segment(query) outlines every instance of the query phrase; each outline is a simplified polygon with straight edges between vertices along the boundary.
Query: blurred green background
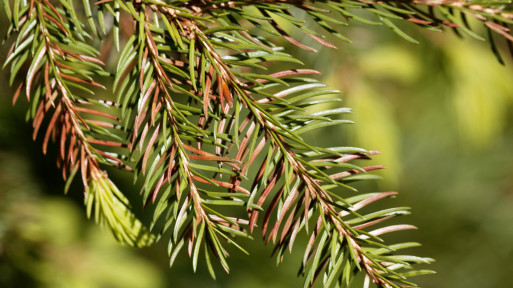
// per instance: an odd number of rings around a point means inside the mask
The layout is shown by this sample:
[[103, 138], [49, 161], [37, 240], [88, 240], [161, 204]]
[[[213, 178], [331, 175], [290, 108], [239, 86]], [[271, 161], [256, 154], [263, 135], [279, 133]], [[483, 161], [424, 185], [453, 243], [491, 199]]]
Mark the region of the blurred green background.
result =
[[[341, 90], [345, 106], [354, 108], [350, 116], [357, 124], [318, 131], [310, 137], [319, 145], [335, 143], [382, 151], [371, 162], [390, 167], [382, 172], [383, 181], [362, 186], [361, 190], [400, 191], [399, 197], [383, 204], [387, 206], [410, 206], [413, 214], [399, 221], [418, 226], [420, 230], [396, 233], [391, 239], [403, 239], [421, 242], [424, 246], [414, 251], [417, 255], [435, 258], [437, 262], [424, 268], [436, 270], [438, 274], [419, 277], [415, 279], [421, 287], [511, 287], [513, 266], [513, 207], [513, 112], [512, 62], [508, 59], [506, 67], [499, 64], [486, 44], [469, 39], [459, 39], [450, 32], [438, 33], [409, 29], [409, 33], [419, 41], [420, 45], [411, 44], [386, 29], [355, 25], [341, 31], [354, 42], [350, 44], [334, 40], [339, 46], [338, 50], [320, 49], [319, 55], [298, 51], [307, 66], [323, 71], [323, 81]], [[63, 196], [63, 182], [54, 161], [55, 151], [42, 155], [40, 141], [32, 142], [30, 124], [25, 122], [24, 113], [27, 104], [23, 99], [13, 108], [10, 101], [15, 89], [8, 87], [7, 68], [0, 78], [0, 219], [0, 287], [76, 287], [81, 288], [134, 287], [234, 287], [257, 288], [302, 287], [301, 279], [295, 277], [301, 255], [300, 248], [279, 266], [269, 257], [271, 250], [259, 241], [244, 242], [250, 257], [233, 250], [230, 260], [232, 270], [228, 277], [218, 268], [216, 281], [210, 279], [204, 266], [194, 275], [190, 260], [183, 255], [173, 268], [169, 269], [165, 242], [148, 249], [137, 250], [121, 246], [115, 242], [108, 231], [101, 229], [85, 218], [81, 189], [73, 189], [67, 197]], [[2, 47], [2, 55], [6, 55], [7, 47]]]

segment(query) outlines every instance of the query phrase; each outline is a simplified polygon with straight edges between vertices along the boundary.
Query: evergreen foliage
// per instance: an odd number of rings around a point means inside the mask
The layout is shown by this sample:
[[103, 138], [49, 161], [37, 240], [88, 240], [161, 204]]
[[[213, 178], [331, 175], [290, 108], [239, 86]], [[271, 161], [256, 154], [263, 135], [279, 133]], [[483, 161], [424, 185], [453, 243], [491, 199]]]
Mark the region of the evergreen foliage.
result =
[[[68, 187], [76, 176], [82, 180], [87, 215], [102, 225], [109, 227], [120, 242], [139, 247], [151, 245], [157, 240], [168, 241], [171, 265], [181, 251], [186, 250], [195, 268], [203, 260], [214, 278], [216, 261], [228, 273], [228, 246], [245, 251], [237, 242], [238, 237], [251, 238], [258, 224], [266, 243], [272, 242], [278, 263], [282, 261], [287, 250], [291, 251], [298, 235], [305, 232], [309, 238], [299, 270], [307, 286], [312, 286], [321, 274], [324, 287], [347, 287], [357, 274], [365, 275], [364, 286], [391, 287], [415, 286], [407, 277], [431, 272], [417, 268], [415, 264], [430, 263], [432, 259], [402, 254], [402, 250], [419, 245], [411, 242], [392, 244], [381, 240], [382, 234], [416, 228], [411, 225], [383, 224], [388, 219], [409, 213], [405, 206], [381, 210], [363, 209], [379, 200], [395, 196], [395, 192], [357, 193], [350, 183], [377, 178], [369, 172], [383, 166], [358, 166], [353, 161], [367, 158], [378, 152], [352, 147], [318, 147], [304, 141], [304, 134], [315, 129], [352, 122], [339, 116], [351, 111], [343, 107], [315, 112], [316, 105], [340, 101], [336, 93], [314, 78], [320, 72], [302, 67], [302, 62], [277, 44], [283, 39], [306, 51], [317, 51], [295, 39], [292, 29], [299, 30], [326, 47], [337, 48], [325, 39], [327, 33], [349, 42], [336, 28], [357, 21], [373, 25], [386, 25], [406, 40], [416, 42], [395, 24], [395, 20], [405, 20], [431, 30], [449, 29], [482, 39], [470, 26], [467, 18], [473, 18], [485, 26], [493, 50], [500, 59], [492, 33], [512, 41], [508, 25], [513, 24], [510, 3], [501, 1], [473, 3], [460, 1], [299, 1], [295, 0], [235, 1], [215, 1], [105, 0], [99, 1], [3, 0], [4, 9], [11, 24], [7, 33], [12, 45], [3, 67], [10, 67], [12, 85], [18, 86], [12, 103], [25, 96], [29, 103], [27, 118], [34, 127], [33, 138], [42, 137], [44, 154], [52, 141], [59, 150], [57, 162]], [[140, 200], [154, 211], [151, 224], [137, 220], [124, 192], [118, 189], [105, 170], [112, 168], [130, 171], [141, 187]], [[113, 80], [113, 99], [98, 99], [97, 92]], [[115, 71], [106, 71], [104, 62], [118, 50]], [[267, 72], [273, 62], [284, 62], [288, 68], [278, 72]], [[320, 26], [326, 34], [322, 34], [309, 24]]]

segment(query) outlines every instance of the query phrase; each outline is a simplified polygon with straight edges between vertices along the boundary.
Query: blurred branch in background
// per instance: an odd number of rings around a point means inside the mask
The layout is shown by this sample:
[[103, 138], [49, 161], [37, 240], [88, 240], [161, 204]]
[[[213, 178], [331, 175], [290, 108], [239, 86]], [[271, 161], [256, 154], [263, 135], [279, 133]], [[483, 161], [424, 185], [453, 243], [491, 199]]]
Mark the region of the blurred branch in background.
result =
[[[382, 151], [374, 160], [390, 167], [383, 171], [384, 179], [376, 184], [383, 189], [398, 189], [402, 192], [399, 201], [413, 205], [413, 222], [421, 228], [418, 236], [424, 244], [423, 250], [438, 260], [433, 265], [438, 273], [436, 277], [423, 277], [418, 284], [423, 287], [498, 287], [510, 285], [510, 273], [513, 269], [510, 259], [513, 254], [513, 180], [511, 173], [513, 166], [513, 87], [511, 58], [504, 67], [495, 61], [486, 44], [469, 39], [462, 39], [448, 33], [440, 34], [410, 31], [422, 45], [413, 45], [394, 39], [394, 35], [358, 29], [360, 40], [344, 47], [340, 53], [329, 55], [342, 63], [329, 78], [332, 85], [344, 91], [343, 98], [347, 105], [353, 108], [354, 119], [361, 129], [346, 129], [346, 133], [352, 136], [357, 145]], [[383, 134], [387, 137], [369, 137], [370, 131], [376, 135]], [[394, 184], [390, 179], [398, 179]]]
[[[31, 170], [45, 168], [41, 167], [31, 167], [32, 162], [25, 157], [2, 149], [0, 153], [0, 221], [0, 286], [5, 288], [26, 287], [71, 287], [82, 288], [105, 287], [141, 288], [148, 287], [164, 287], [163, 275], [150, 261], [119, 245], [111, 236], [85, 220], [79, 206], [69, 200], [45, 195]], [[8, 124], [2, 121], [2, 125]]]

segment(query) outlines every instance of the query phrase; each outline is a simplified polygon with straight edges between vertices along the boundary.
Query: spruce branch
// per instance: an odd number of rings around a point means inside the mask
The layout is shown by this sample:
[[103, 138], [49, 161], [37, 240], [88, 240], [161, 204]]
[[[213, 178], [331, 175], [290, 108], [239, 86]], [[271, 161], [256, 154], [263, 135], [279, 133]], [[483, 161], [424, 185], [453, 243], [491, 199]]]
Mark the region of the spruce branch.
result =
[[[205, 250], [205, 257], [210, 271], [214, 277], [208, 253], [212, 253], [220, 262], [225, 270], [229, 272], [226, 260], [228, 254], [222, 244], [222, 240], [232, 244], [245, 252], [228, 234], [236, 234], [249, 237], [239, 225], [245, 221], [235, 221], [229, 217], [225, 217], [210, 206], [217, 205], [239, 205], [244, 202], [238, 198], [245, 197], [250, 193], [241, 187], [234, 187], [239, 193], [231, 193], [219, 192], [216, 187], [232, 187], [229, 183], [207, 177], [205, 173], [217, 172], [233, 174], [231, 170], [209, 166], [193, 162], [211, 162], [230, 165], [235, 171], [239, 168], [237, 161], [201, 150], [204, 145], [222, 146], [219, 141], [210, 142], [211, 132], [204, 129], [188, 120], [192, 115], [200, 114], [203, 110], [185, 109], [185, 105], [175, 102], [178, 93], [185, 97], [190, 97], [189, 101], [202, 101], [201, 93], [194, 89], [194, 74], [196, 67], [190, 65], [196, 61], [196, 50], [194, 46], [194, 29], [190, 26], [180, 26], [180, 31], [185, 31], [183, 42], [188, 43], [189, 51], [185, 54], [189, 62], [189, 67], [172, 60], [159, 50], [159, 43], [171, 40], [150, 29], [152, 19], [142, 3], [134, 21], [139, 21], [133, 39], [127, 45], [123, 53], [132, 61], [133, 72], [118, 79], [121, 88], [117, 91], [118, 95], [130, 95], [128, 99], [137, 101], [126, 104], [126, 109], [135, 114], [126, 118], [135, 120], [130, 125], [132, 132], [129, 145], [132, 149], [138, 145], [145, 148], [138, 166], [143, 174], [157, 175], [147, 179], [143, 188], [143, 196], [146, 203], [156, 201], [161, 190], [165, 190], [159, 201], [152, 227], [166, 209], [167, 211], [166, 223], [162, 233], [171, 227], [173, 231], [169, 244], [169, 252], [172, 263], [186, 241], [189, 256], [193, 257], [193, 266], [196, 270], [200, 250]], [[133, 94], [125, 94], [125, 89], [131, 81], [137, 88], [131, 90]], [[187, 145], [192, 139], [197, 139], [197, 148]], [[176, 25], [191, 25], [191, 22], [176, 22]], [[175, 194], [170, 193], [171, 187], [176, 188]], [[137, 51], [141, 51], [140, 57], [135, 57]], [[148, 161], [153, 161], [148, 170]], [[208, 79], [202, 78], [206, 81], [211, 81], [212, 75]], [[183, 85], [192, 86], [184, 90]], [[203, 99], [210, 96], [206, 92]], [[200, 83], [202, 87], [210, 84]], [[178, 42], [171, 45], [178, 47]], [[212, 117], [218, 118], [221, 113]], [[133, 105], [137, 107], [130, 110]], [[212, 69], [206, 68], [212, 73]]]
[[[103, 74], [101, 61], [95, 58], [95, 49], [82, 41], [88, 36], [82, 29], [71, 1], [65, 2], [60, 11], [52, 4], [47, 1], [31, 1], [29, 5], [17, 11], [19, 35], [12, 47], [4, 66], [11, 62], [11, 71], [15, 74], [25, 63], [30, 64], [26, 78], [19, 86], [13, 99], [14, 103], [24, 89], [28, 100], [33, 105], [27, 116], [33, 120], [34, 140], [39, 131], [46, 128], [43, 141], [43, 152], [46, 153], [50, 140], [57, 142], [59, 154], [57, 164], [61, 169], [68, 188], [76, 173], [80, 173], [84, 189], [84, 196], [89, 217], [94, 213], [96, 222], [107, 225], [119, 241], [136, 246], [145, 246], [153, 243], [153, 237], [135, 217], [129, 207], [128, 201], [108, 177], [106, 172], [101, 170], [100, 164], [131, 170], [123, 162], [121, 156], [107, 149], [111, 147], [125, 147], [121, 137], [111, 130], [119, 126], [119, 119], [109, 112], [102, 112], [103, 108], [116, 107], [111, 102], [86, 98], [81, 95], [84, 91], [93, 94], [92, 87], [104, 87], [91, 77], [95, 74]], [[45, 122], [45, 118], [51, 119]]]
[[[309, 239], [299, 271], [305, 278], [305, 286], [312, 286], [321, 274], [325, 287], [347, 287], [357, 273], [365, 274], [364, 286], [393, 287], [413, 286], [408, 277], [430, 272], [417, 268], [419, 263], [430, 263], [432, 259], [402, 254], [402, 250], [419, 245], [411, 242], [392, 244], [384, 241], [382, 235], [416, 228], [407, 224], [387, 224], [389, 219], [410, 213], [406, 207], [373, 210], [372, 203], [395, 196], [396, 192], [360, 193], [350, 183], [378, 178], [370, 172], [384, 166], [358, 166], [354, 161], [368, 159], [377, 152], [351, 147], [319, 147], [305, 141], [305, 135], [320, 128], [353, 123], [342, 116], [351, 110], [339, 106], [338, 91], [329, 89], [315, 79], [320, 72], [299, 66], [303, 63], [278, 44], [282, 40], [309, 52], [318, 50], [296, 40], [295, 30], [300, 30], [322, 46], [337, 48], [325, 38], [330, 35], [349, 41], [339, 30], [355, 21], [388, 27], [408, 41], [417, 42], [395, 23], [408, 21], [426, 29], [439, 31], [447, 28], [484, 40], [471, 25], [481, 24], [488, 32], [493, 51], [500, 57], [492, 33], [513, 43], [510, 31], [513, 15], [508, 2], [413, 1], [300, 1], [288, 0], [220, 1], [103, 0], [95, 2], [82, 1], [83, 15], [71, 0], [53, 1], [46, 0], [14, 1], [3, 0], [11, 25], [8, 32], [14, 42], [5, 63], [11, 67], [11, 84], [22, 71], [26, 72], [13, 98], [14, 103], [23, 92], [31, 103], [27, 117], [33, 121], [34, 136], [44, 130], [43, 152], [53, 140], [59, 149], [58, 162], [68, 186], [76, 173], [80, 173], [84, 189], [88, 216], [110, 227], [119, 240], [137, 246], [150, 245], [154, 238], [132, 212], [126, 197], [102, 169], [112, 167], [128, 170], [141, 180], [141, 201], [145, 207], [154, 206], [153, 218], [149, 226], [158, 238], [169, 237], [169, 251], [171, 265], [185, 247], [196, 270], [201, 254], [211, 274], [215, 277], [212, 255], [228, 273], [228, 247], [232, 245], [245, 252], [236, 237], [249, 237], [260, 224], [265, 243], [272, 243], [278, 262], [282, 262], [287, 249], [291, 251], [299, 234], [304, 232]], [[121, 51], [114, 74], [114, 102], [99, 100], [92, 96], [107, 73], [95, 47], [99, 39], [111, 33], [116, 47]], [[268, 66], [283, 62], [292, 67], [270, 74]], [[316, 106], [325, 102], [338, 106], [316, 112]], [[127, 39], [123, 38], [122, 28], [132, 31]], [[128, 19], [129, 27], [120, 26], [122, 19]]]
[[[250, 216], [249, 225], [251, 232], [268, 196], [275, 193], [264, 218], [263, 233], [265, 238], [269, 226], [273, 226], [266, 240], [275, 242], [286, 215], [290, 212], [277, 247], [280, 251], [279, 259], [283, 258], [283, 247], [293, 243], [299, 231], [309, 225], [311, 217], [318, 217], [316, 229], [310, 245], [320, 241], [317, 237], [331, 240], [333, 236], [344, 247], [342, 255], [353, 255], [341, 271], [341, 259], [327, 253], [310, 264], [307, 250], [301, 274], [307, 272], [306, 285], [312, 285], [327, 263], [339, 263], [326, 270], [328, 287], [334, 279], [349, 280], [342, 277], [342, 272], [358, 267], [375, 283], [385, 288], [405, 280], [385, 267], [369, 253], [365, 252], [361, 243], [377, 245], [360, 235], [372, 234], [356, 230], [342, 220], [333, 197], [340, 197], [324, 188], [323, 184], [348, 187], [343, 181], [349, 176], [379, 168], [340, 164], [348, 160], [366, 156], [361, 154], [350, 156], [339, 151], [310, 146], [298, 135], [314, 128], [345, 123], [345, 120], [332, 120], [328, 116], [349, 110], [340, 109], [309, 115], [292, 115], [295, 110], [303, 110], [317, 102], [305, 103], [301, 101], [323, 94], [309, 90], [323, 86], [310, 80], [292, 79], [302, 84], [273, 94], [264, 92], [265, 88], [280, 85], [290, 86], [282, 77], [319, 73], [312, 70], [288, 70], [271, 75], [234, 72], [234, 67], [257, 66], [261, 62], [272, 60], [295, 61], [288, 54], [276, 54], [270, 43], [255, 42], [256, 36], [241, 35], [238, 23], [220, 22], [225, 27], [209, 28], [190, 15], [169, 7], [148, 9], [143, 3], [126, 10], [133, 18], [136, 31], [125, 47], [118, 68], [116, 86], [123, 87], [116, 92], [127, 100], [119, 99], [133, 115], [124, 118], [134, 119], [130, 147], [140, 146], [142, 155], [138, 165], [144, 175], [149, 158], [155, 159], [148, 173], [153, 176], [147, 180], [143, 188], [144, 199], [158, 202], [153, 225], [167, 209], [166, 224], [161, 233], [173, 227], [169, 251], [172, 263], [188, 241], [188, 252], [196, 269], [200, 250], [203, 245], [209, 271], [213, 272], [208, 249], [217, 257], [224, 269], [228, 272], [227, 253], [220, 243], [220, 237], [239, 247], [232, 239], [220, 231], [226, 229], [224, 223], [230, 222], [232, 234], [249, 236], [240, 226], [241, 222], [232, 222], [208, 205], [246, 205]], [[251, 193], [242, 187], [248, 168], [262, 151], [269, 151], [253, 184]], [[323, 167], [316, 158], [313, 165], [293, 150], [317, 152], [326, 157], [336, 158]], [[198, 188], [201, 183], [228, 188], [234, 193], [226, 193]], [[196, 160], [203, 160], [217, 163], [218, 168], [192, 164], [190, 151]], [[173, 99], [184, 97], [189, 107], [187, 117]], [[333, 166], [352, 169], [330, 175], [325, 171]], [[412, 228], [407, 225], [386, 227], [375, 231], [391, 231]], [[240, 148], [234, 159], [226, 157], [234, 144]], [[228, 163], [246, 163], [243, 167], [232, 165], [232, 171], [221, 168]], [[373, 222], [361, 224], [361, 230], [381, 222], [372, 217]], [[290, 101], [286, 97], [302, 91], [310, 91]], [[222, 57], [219, 51], [227, 49], [234, 50], [229, 57]], [[277, 207], [278, 221], [272, 224], [269, 219]], [[197, 115], [198, 125], [189, 121], [190, 115]], [[242, 108], [247, 110], [246, 118], [238, 119]], [[257, 203], [252, 203], [259, 193], [258, 187], [264, 187]], [[231, 175], [229, 183], [221, 180], [223, 174]], [[324, 251], [323, 241], [312, 251]], [[165, 22], [166, 30], [158, 28], [160, 19]], [[276, 185], [283, 176], [283, 186], [276, 191]], [[211, 141], [212, 135], [228, 135]], [[215, 154], [204, 152], [211, 145]], [[210, 179], [204, 171], [216, 172]], [[250, 196], [247, 202], [240, 200], [241, 196]], [[294, 102], [302, 103], [303, 107], [293, 107]], [[221, 198], [208, 199], [213, 195], [225, 196]], [[236, 135], [230, 135], [233, 125]], [[191, 141], [197, 148], [185, 144]], [[262, 149], [269, 142], [269, 150]], [[174, 186], [176, 195], [170, 192]], [[165, 193], [158, 198], [161, 189]], [[429, 263], [427, 258], [418, 258]], [[194, 111], [191, 107], [202, 107]], [[249, 49], [257, 52], [243, 52]]]

